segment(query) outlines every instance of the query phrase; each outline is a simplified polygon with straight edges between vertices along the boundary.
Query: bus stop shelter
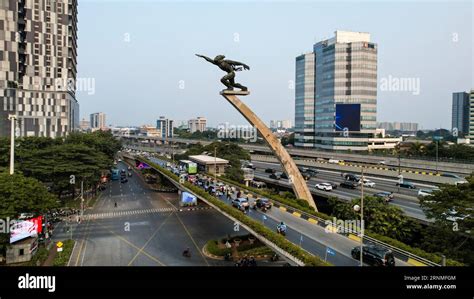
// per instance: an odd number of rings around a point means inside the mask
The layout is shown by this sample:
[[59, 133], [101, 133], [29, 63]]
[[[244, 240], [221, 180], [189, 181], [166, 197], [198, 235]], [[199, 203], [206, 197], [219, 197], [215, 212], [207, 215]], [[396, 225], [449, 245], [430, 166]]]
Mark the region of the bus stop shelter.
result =
[[228, 165], [229, 161], [224, 159], [219, 158], [206, 155], [193, 155], [188, 157], [191, 161], [195, 162], [198, 166], [198, 170], [204, 172], [212, 174], [220, 175], [225, 173], [225, 169]]

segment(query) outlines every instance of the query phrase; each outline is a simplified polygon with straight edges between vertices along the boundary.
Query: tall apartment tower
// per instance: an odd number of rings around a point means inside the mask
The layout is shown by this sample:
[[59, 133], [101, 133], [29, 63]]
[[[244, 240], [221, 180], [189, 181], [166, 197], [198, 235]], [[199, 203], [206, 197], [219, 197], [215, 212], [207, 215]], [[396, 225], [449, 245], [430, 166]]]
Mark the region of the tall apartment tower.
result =
[[340, 31], [336, 31], [334, 37], [317, 43], [313, 46], [313, 52], [296, 57], [295, 108], [295, 145], [334, 150], [368, 150], [370, 139], [375, 137], [376, 127], [377, 68], [377, 44], [370, 42], [370, 33]]
[[469, 134], [469, 118], [470, 104], [469, 93], [465, 92], [457, 92], [453, 93], [452, 102], [452, 131], [457, 130], [459, 135], [465, 135]]
[[90, 115], [90, 125], [91, 129], [99, 130], [103, 130], [107, 127], [106, 124], [106, 117], [105, 113], [101, 112], [97, 112], [99, 113], [94, 113]]
[[470, 144], [474, 144], [474, 89], [471, 89], [469, 99], [469, 132]]
[[168, 119], [161, 115], [157, 121], [157, 123], [156, 128], [160, 134], [161, 137], [164, 138], [172, 138], [173, 136], [173, 120]]
[[15, 115], [17, 120], [16, 126], [21, 136], [36, 136], [59, 137], [67, 135], [71, 131], [79, 128], [79, 106], [75, 96], [77, 44], [77, 0], [1, 0], [0, 6], [0, 136], [9, 135], [10, 127], [9, 114]]
[[198, 131], [203, 132], [204, 132], [207, 126], [207, 122], [206, 118], [202, 117], [197, 117], [196, 119], [192, 119], [188, 121], [188, 126], [190, 133], [193, 133]]

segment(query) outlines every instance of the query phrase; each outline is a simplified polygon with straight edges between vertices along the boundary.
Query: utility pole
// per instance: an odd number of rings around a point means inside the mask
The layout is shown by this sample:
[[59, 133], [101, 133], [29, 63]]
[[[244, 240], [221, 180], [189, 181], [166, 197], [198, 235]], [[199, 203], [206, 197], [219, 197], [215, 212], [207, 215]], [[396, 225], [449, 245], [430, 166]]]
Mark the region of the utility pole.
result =
[[16, 115], [12, 114], [11, 113], [8, 117], [8, 118], [11, 122], [11, 131], [10, 150], [10, 175], [13, 175], [14, 173], [14, 157], [15, 139], [16, 119]]
[[438, 173], [438, 139], [436, 139], [436, 173]]
[[214, 162], [215, 162], [214, 165], [214, 177], [215, 181], [217, 181], [216, 177], [217, 173], [217, 160], [216, 153], [217, 147], [214, 147], [214, 159], [215, 157]]
[[364, 200], [364, 170], [365, 169], [361, 168], [361, 178], [362, 182], [361, 187], [361, 206], [360, 210], [361, 224], [361, 229], [360, 240], [361, 238], [360, 245], [360, 266], [363, 267], [363, 248], [364, 228], [364, 223], [363, 212], [364, 204], [363, 206]]
[[84, 213], [84, 191], [83, 184], [84, 182], [82, 178], [81, 183], [81, 214], [80, 219], [82, 222], [82, 218]]

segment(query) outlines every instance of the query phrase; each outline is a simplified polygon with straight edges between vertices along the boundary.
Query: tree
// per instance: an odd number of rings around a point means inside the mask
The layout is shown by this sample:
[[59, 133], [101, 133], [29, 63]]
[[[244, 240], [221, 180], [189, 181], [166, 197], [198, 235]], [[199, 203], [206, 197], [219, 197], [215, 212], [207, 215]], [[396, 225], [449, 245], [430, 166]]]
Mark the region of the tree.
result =
[[26, 155], [19, 157], [22, 162], [18, 167], [25, 175], [33, 177], [43, 182], [52, 183], [52, 188], [60, 197], [63, 192], [67, 190], [71, 190], [74, 196], [75, 190], [75, 186], [70, 183], [71, 175], [75, 176], [76, 181], [85, 180], [86, 184], [92, 184], [99, 180], [102, 170], [109, 169], [112, 165], [112, 161], [103, 153], [83, 144], [64, 144], [52, 146], [41, 150], [32, 151]]
[[[473, 216], [474, 208], [474, 175], [467, 178], [468, 183], [455, 185], [442, 185], [439, 191], [435, 191], [431, 196], [422, 197], [420, 200], [420, 205], [428, 218], [433, 218], [439, 227], [449, 227], [453, 233], [457, 231], [468, 234], [472, 237], [474, 237], [474, 220]], [[456, 217], [454, 222], [452, 217]]]
[[294, 145], [295, 137], [295, 133], [291, 133], [290, 135], [282, 137], [281, 139], [281, 143], [283, 146], [290, 145], [288, 144]]
[[[364, 222], [365, 228], [375, 233], [400, 240], [401, 242], [411, 239], [415, 224], [411, 219], [404, 215], [402, 210], [398, 207], [386, 204], [377, 198], [368, 196], [369, 197], [364, 197]], [[354, 199], [349, 203], [339, 201], [338, 199], [330, 198], [328, 202], [332, 208], [332, 215], [343, 220], [356, 220], [360, 219], [360, 213], [353, 210], [354, 205], [360, 205], [360, 199]]]
[[23, 176], [23, 174], [17, 172], [12, 175], [3, 171], [0, 175], [0, 218], [3, 219], [9, 218], [14, 219], [18, 217], [21, 213], [32, 213], [36, 215], [43, 213], [50, 209], [57, 207], [57, 204], [53, 196], [49, 193], [44, 185], [36, 179]]
[[[6, 172], [0, 172], [0, 219], [6, 221], [7, 217], [14, 221], [22, 213], [33, 213], [35, 216], [43, 213], [50, 209], [57, 207], [57, 204], [53, 196], [48, 192], [46, 187], [36, 179], [23, 176], [21, 173], [16, 173], [12, 175]], [[0, 233], [0, 256], [5, 254], [6, 245], [9, 243], [9, 233]]]

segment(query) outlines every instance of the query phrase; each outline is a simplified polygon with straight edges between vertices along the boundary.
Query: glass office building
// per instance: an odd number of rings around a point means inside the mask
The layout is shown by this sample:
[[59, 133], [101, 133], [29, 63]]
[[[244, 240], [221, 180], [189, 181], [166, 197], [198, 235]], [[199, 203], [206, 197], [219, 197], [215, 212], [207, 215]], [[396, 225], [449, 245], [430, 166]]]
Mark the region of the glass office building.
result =
[[311, 53], [296, 57], [295, 122], [296, 126], [295, 146], [312, 146], [316, 148], [335, 150], [369, 150], [370, 139], [375, 138], [376, 125], [377, 83], [377, 44], [370, 42], [370, 33], [336, 31], [333, 38], [321, 41], [315, 44]]
[[469, 93], [465, 92], [457, 92], [453, 94], [452, 111], [452, 131], [457, 130], [459, 136], [463, 136], [469, 134], [469, 112], [470, 106], [469, 97]]
[[314, 74], [314, 53], [302, 54], [296, 58], [295, 94], [295, 145], [301, 147], [314, 147], [314, 83], [315, 79]]

